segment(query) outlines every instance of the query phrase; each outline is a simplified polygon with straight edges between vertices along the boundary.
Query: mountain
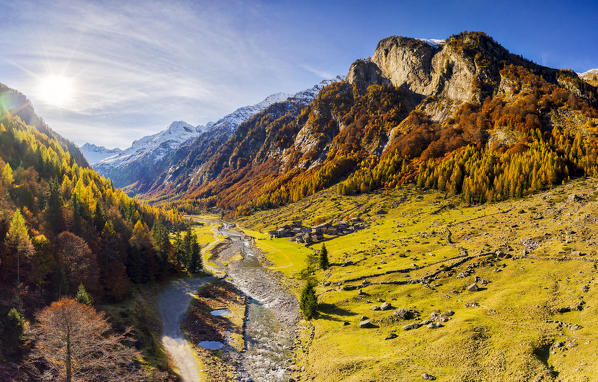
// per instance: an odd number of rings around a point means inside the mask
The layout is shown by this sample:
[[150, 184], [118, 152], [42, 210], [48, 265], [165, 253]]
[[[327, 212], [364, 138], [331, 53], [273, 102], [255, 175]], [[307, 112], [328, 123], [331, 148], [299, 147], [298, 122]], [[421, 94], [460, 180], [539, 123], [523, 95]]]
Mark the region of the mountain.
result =
[[218, 140], [218, 136], [223, 135], [228, 136], [241, 123], [273, 103], [278, 102], [289, 96], [283, 93], [277, 93], [268, 97], [256, 105], [241, 107], [215, 123], [211, 122], [203, 126], [194, 126], [182, 121], [175, 121], [165, 130], [153, 135], [144, 137], [136, 141], [128, 148], [117, 154], [106, 158], [94, 164], [94, 169], [112, 180], [117, 187], [126, 187], [132, 193], [146, 192], [160, 174], [176, 164], [176, 150], [191, 143], [193, 139], [201, 136], [213, 143]]
[[118, 148], [112, 149], [108, 149], [102, 146], [98, 146], [90, 143], [86, 143], [80, 147], [82, 153], [90, 165], [94, 166], [93, 165], [102, 160], [109, 157], [122, 152], [122, 150]]
[[[342, 80], [341, 76], [331, 80], [324, 80], [310, 88], [299, 92], [291, 96], [281, 93], [270, 96], [257, 105], [241, 108], [213, 124], [208, 131], [202, 134], [192, 142], [179, 148], [173, 152], [170, 165], [156, 179], [149, 189], [144, 192], [144, 197], [155, 200], [185, 192], [189, 189], [202, 184], [215, 176], [219, 169], [211, 168], [209, 162], [214, 160], [214, 156], [225, 157], [233, 151], [237, 142], [246, 134], [246, 130], [239, 128], [247, 124], [263, 123], [264, 119], [273, 120], [283, 116], [288, 119], [298, 115], [317, 95], [322, 89], [335, 81]], [[226, 142], [227, 146], [223, 147]]]
[[160, 171], [161, 166], [168, 161], [167, 155], [174, 149], [185, 142], [195, 137], [205, 130], [206, 126], [193, 126], [183, 121], [176, 121], [170, 124], [168, 128], [153, 135], [147, 136], [133, 142], [130, 147], [95, 163], [93, 167], [99, 173], [111, 179], [117, 187], [125, 187], [135, 183], [136, 186], [141, 187], [152, 180]]
[[583, 80], [574, 72], [544, 67], [511, 53], [483, 32], [464, 32], [442, 40], [426, 40], [396, 36], [381, 40], [370, 58], [358, 60], [352, 64], [346, 78], [323, 87], [310, 103], [287, 101], [270, 106], [240, 125], [222, 145], [205, 155], [192, 151], [176, 158], [181, 163], [164, 174], [145, 196], [157, 201], [173, 200], [189, 209], [212, 207], [233, 210], [238, 215], [295, 201], [336, 183], [339, 194], [359, 193], [382, 187], [393, 188], [408, 183], [461, 195], [465, 200], [474, 203], [519, 196], [563, 182], [572, 177], [597, 173], [596, 156], [596, 136], [598, 96], [597, 89]]

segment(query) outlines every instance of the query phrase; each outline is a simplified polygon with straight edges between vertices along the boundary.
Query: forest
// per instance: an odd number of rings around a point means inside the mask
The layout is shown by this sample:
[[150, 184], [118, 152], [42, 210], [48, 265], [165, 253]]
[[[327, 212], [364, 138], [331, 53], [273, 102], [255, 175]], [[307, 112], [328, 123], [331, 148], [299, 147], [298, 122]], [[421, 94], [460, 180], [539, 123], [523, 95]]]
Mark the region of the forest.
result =
[[[155, 208], [130, 197], [88, 167], [86, 163], [74, 159], [62, 143], [46, 132], [25, 124], [19, 117], [3, 110], [0, 120], [0, 364], [9, 365], [28, 359], [36, 365], [28, 370], [52, 372], [52, 358], [39, 358], [39, 338], [34, 334], [43, 328], [25, 331], [35, 323], [42, 324], [40, 314], [73, 314], [73, 319], [84, 316], [97, 321], [102, 334], [113, 332], [102, 313], [74, 305], [73, 298], [88, 305], [117, 303], [131, 297], [131, 286], [160, 281], [171, 275], [197, 272], [201, 270], [200, 248], [191, 230], [173, 237], [171, 233], [183, 230], [187, 223], [178, 211]], [[90, 368], [87, 380], [102, 380], [96, 369]], [[117, 348], [123, 347], [120, 341], [111, 344]]]

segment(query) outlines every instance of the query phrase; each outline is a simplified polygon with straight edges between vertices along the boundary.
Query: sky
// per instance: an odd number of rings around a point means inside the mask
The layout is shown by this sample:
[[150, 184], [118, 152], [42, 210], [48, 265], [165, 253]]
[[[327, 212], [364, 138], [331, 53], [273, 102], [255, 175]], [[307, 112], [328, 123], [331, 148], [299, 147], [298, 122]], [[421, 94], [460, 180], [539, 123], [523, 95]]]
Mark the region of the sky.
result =
[[509, 50], [546, 66], [571, 69], [581, 72], [598, 67], [598, 1], [484, 1], [480, 0], [442, 1], [353, 1], [177, 0], [162, 1], [0, 0], [0, 82], [21, 91], [31, 99], [39, 115], [56, 131], [78, 144], [89, 142], [110, 147], [126, 147], [134, 140], [166, 128], [173, 120], [183, 120], [194, 125], [215, 121], [241, 106], [258, 103], [268, 95], [279, 92], [293, 93], [310, 87], [322, 80], [345, 74], [354, 59], [370, 57], [380, 39], [393, 35], [442, 39], [465, 30], [486, 32]]

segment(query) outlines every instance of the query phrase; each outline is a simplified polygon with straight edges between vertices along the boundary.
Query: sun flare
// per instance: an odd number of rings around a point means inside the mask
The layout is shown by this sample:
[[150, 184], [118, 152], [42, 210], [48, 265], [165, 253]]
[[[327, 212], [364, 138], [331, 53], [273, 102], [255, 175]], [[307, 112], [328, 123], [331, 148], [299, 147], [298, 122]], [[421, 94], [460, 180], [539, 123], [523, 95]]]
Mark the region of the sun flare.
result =
[[59, 107], [64, 107], [72, 102], [74, 94], [74, 79], [61, 75], [48, 75], [41, 79], [38, 85], [38, 95], [42, 101], [48, 104]]

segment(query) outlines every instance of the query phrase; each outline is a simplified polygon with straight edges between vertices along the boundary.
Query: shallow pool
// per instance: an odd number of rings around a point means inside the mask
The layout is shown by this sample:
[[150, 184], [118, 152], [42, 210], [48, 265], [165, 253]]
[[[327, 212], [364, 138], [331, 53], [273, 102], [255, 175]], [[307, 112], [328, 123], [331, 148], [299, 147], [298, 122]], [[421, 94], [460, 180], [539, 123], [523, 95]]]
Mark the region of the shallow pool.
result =
[[216, 350], [221, 349], [225, 346], [224, 345], [222, 342], [218, 341], [200, 341], [197, 345], [201, 347], [210, 350]]

